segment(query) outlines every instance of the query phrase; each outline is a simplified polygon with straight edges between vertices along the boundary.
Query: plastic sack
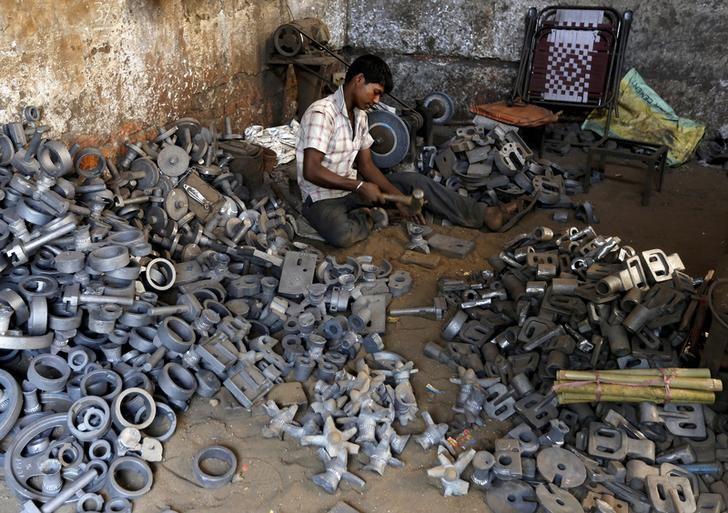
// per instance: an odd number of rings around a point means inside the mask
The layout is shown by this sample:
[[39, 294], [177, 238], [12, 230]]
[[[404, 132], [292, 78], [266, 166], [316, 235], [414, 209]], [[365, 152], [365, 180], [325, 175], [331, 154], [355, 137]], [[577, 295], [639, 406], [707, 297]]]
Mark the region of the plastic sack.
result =
[[296, 146], [298, 141], [298, 136], [300, 124], [294, 119], [287, 125], [265, 128], [259, 125], [251, 125], [244, 130], [245, 140], [249, 141], [274, 151], [277, 156], [277, 165], [285, 164], [295, 159]]
[[[634, 68], [629, 70], [620, 83], [620, 94], [618, 108], [618, 116], [613, 115], [609, 135], [617, 138], [666, 145], [669, 149], [667, 161], [670, 166], [679, 165], [689, 159], [704, 134], [705, 128], [703, 124], [678, 116], [670, 106], [651, 88], [647, 85]], [[606, 109], [592, 111], [581, 127], [603, 135], [606, 118]]]

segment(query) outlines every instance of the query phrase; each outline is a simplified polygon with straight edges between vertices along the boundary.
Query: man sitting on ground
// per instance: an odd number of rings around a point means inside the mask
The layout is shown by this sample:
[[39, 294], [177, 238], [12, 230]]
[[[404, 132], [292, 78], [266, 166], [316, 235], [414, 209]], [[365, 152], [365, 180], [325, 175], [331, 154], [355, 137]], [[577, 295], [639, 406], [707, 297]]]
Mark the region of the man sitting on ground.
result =
[[[384, 203], [382, 194], [409, 194], [416, 188], [423, 189], [427, 209], [457, 225], [473, 228], [485, 227], [495, 231], [503, 224], [503, 214], [499, 208], [491, 207], [459, 194], [416, 172], [401, 172], [384, 175], [373, 162], [370, 148], [374, 142], [369, 132], [366, 110], [379, 103], [382, 95], [392, 89], [392, 75], [388, 66], [379, 56], [365, 55], [356, 59], [348, 69], [344, 84], [333, 94], [310, 105], [302, 119], [296, 152], [297, 164], [297, 177], [303, 200], [303, 215], [328, 243], [337, 247], [347, 247], [367, 238], [372, 229], [379, 226], [386, 217], [386, 212], [372, 205]], [[401, 204], [396, 205], [405, 218], [412, 214]]]

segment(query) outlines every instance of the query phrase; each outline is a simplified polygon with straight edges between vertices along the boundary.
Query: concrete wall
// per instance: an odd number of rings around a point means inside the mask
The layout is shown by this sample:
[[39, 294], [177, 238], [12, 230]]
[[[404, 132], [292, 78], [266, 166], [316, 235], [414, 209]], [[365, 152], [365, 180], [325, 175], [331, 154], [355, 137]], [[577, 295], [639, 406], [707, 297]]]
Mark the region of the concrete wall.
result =
[[[236, 128], [281, 121], [287, 116], [291, 91], [264, 66], [271, 34], [278, 25], [293, 18], [317, 16], [330, 26], [333, 46], [347, 45], [355, 52], [372, 51], [385, 55], [394, 69], [397, 93], [406, 98], [420, 97], [438, 89], [450, 93], [464, 109], [468, 104], [499, 99], [507, 92], [515, 72], [522, 35], [522, 18], [531, 3], [523, 0], [296, 0], [107, 0], [103, 2], [63, 0], [53, 3], [36, 0], [0, 0], [0, 122], [16, 120], [22, 107], [33, 103], [44, 110], [43, 122], [51, 127], [53, 135], [97, 145], [107, 145], [182, 116], [193, 116], [205, 123], [230, 115]], [[728, 54], [723, 46], [728, 39], [728, 3], [722, 0], [685, 2], [679, 0], [619, 1], [612, 2], [619, 10], [629, 6], [636, 11], [627, 64], [638, 68], [647, 81], [680, 113], [718, 126], [726, 122], [728, 99]]]
[[242, 128], [251, 123], [271, 123], [282, 109], [280, 80], [264, 70], [268, 39], [278, 25], [291, 19], [284, 0], [196, 0], [106, 0], [102, 2], [65, 0], [52, 3], [39, 0], [0, 0], [0, 69], [4, 70], [0, 84], [0, 122], [16, 120], [23, 105], [34, 104], [44, 109], [43, 123], [50, 126], [54, 135], [104, 145], [183, 116], [192, 116], [203, 122], [220, 121], [224, 115], [232, 116], [234, 128]]
[[[523, 34], [523, 17], [530, 6], [542, 8], [555, 2], [540, 0], [364, 0], [350, 4], [347, 40], [354, 52], [371, 51], [387, 56], [395, 73], [395, 93], [407, 98], [420, 97], [437, 90], [448, 92], [463, 110], [468, 104], [500, 99], [507, 93], [515, 76]], [[644, 0], [638, 1], [606, 0], [602, 2], [571, 0], [568, 4], [585, 5], [603, 4], [622, 10], [629, 8], [635, 12], [625, 68], [636, 67], [648, 83], [681, 115], [705, 122], [714, 128], [728, 122], [728, 53], [725, 49], [728, 38], [728, 3], [723, 0], [701, 0], [690, 2], [679, 0]]]

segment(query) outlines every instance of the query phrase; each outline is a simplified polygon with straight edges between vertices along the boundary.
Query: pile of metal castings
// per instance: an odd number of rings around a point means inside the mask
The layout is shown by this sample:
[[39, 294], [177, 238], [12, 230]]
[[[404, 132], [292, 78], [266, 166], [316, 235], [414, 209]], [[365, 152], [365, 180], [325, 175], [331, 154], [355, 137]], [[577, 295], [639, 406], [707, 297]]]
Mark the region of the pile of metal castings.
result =
[[[75, 502], [77, 511], [131, 511], [133, 500], [145, 494], [154, 483], [150, 463], [163, 459], [163, 443], [175, 433], [177, 412], [186, 410], [193, 395], [211, 397], [224, 387], [248, 409], [283, 379], [300, 379], [312, 372], [330, 385], [345, 378], [339, 371], [369, 332], [372, 351], [382, 348], [375, 334], [384, 329], [387, 299], [408, 290], [412, 278], [383, 263], [376, 267], [367, 257], [340, 264], [290, 240], [292, 231], [284, 210], [271, 198], [263, 198], [248, 207], [241, 198], [244, 183], [227, 169], [248, 149], [228, 127], [220, 136], [191, 119], [179, 120], [152, 141], [129, 145], [116, 166], [97, 149], [72, 147], [44, 136], [37, 109], [26, 109], [24, 122], [5, 124], [0, 139], [0, 180], [2, 184], [0, 307], [0, 436], [6, 449], [4, 456], [4, 481], [23, 503], [23, 511], [51, 513], [67, 502]], [[237, 462], [226, 447], [210, 447], [198, 454], [191, 472], [202, 486], [219, 486], [231, 481]], [[387, 380], [371, 393], [386, 407], [387, 385], [398, 391], [404, 364], [391, 355], [371, 366]], [[222, 476], [205, 475], [199, 462], [207, 458], [223, 459], [231, 467]], [[345, 390], [354, 400], [363, 383]], [[363, 412], [377, 410], [362, 397]], [[337, 395], [321, 388], [321, 399]], [[315, 434], [309, 422], [307, 435]]]
[[483, 126], [473, 126], [458, 128], [455, 137], [449, 141], [446, 148], [422, 153], [421, 169], [446, 186], [487, 204], [496, 205], [522, 197], [533, 197], [540, 207], [556, 209], [553, 220], [567, 222], [569, 209], [576, 209], [576, 218], [592, 224], [599, 222], [594, 216], [590, 203], [574, 203], [569, 196], [583, 191], [582, 184], [574, 173], [546, 159], [537, 160], [533, 152], [521, 138], [516, 130], [498, 125], [491, 130]]
[[[364, 489], [365, 481], [348, 471], [348, 455], [362, 452], [369, 460], [364, 469], [381, 475], [387, 466], [402, 466], [395, 455], [402, 452], [410, 436], [399, 436], [391, 425], [396, 420], [403, 426], [412, 420], [418, 408], [409, 377], [418, 370], [396, 353], [385, 351], [380, 334], [385, 331], [386, 309], [390, 300], [409, 291], [412, 285], [412, 277], [405, 271], [393, 271], [386, 261], [375, 267], [369, 257], [350, 258], [342, 265], [329, 256], [316, 268], [315, 256], [299, 253], [295, 261], [289, 260], [290, 251], [287, 255], [278, 291], [294, 297], [299, 290], [307, 297], [302, 303], [288, 302], [287, 317], [282, 329], [284, 375], [290, 381], [304, 382], [313, 376], [312, 400], [297, 422], [298, 404], [280, 408], [272, 399], [264, 404], [265, 412], [272, 418], [263, 431], [265, 437], [292, 437], [304, 445], [317, 446], [326, 471], [313, 477], [315, 483], [329, 493], [334, 493], [342, 479], [358, 489]], [[357, 358], [360, 348], [368, 355]], [[343, 368], [349, 362], [353, 373]], [[278, 341], [267, 336], [272, 345]], [[315, 268], [317, 282], [313, 282]]]
[[[313, 400], [299, 422], [293, 421], [299, 407], [295, 404], [282, 409], [270, 400], [263, 407], [271, 419], [263, 431], [264, 436], [273, 437], [287, 435], [299, 441], [301, 445], [318, 447], [318, 454], [324, 464], [325, 471], [312, 477], [313, 482], [329, 493], [335, 493], [342, 479], [358, 490], [363, 490], [366, 483], [362, 478], [348, 471], [348, 458], [350, 454], [364, 454], [368, 460], [363, 469], [382, 475], [387, 466], [401, 467], [405, 464], [395, 457], [404, 450], [410, 435], [399, 436], [391, 424], [396, 420], [403, 426], [412, 420], [418, 408], [409, 378], [412, 373], [417, 372], [412, 363], [391, 352], [379, 351], [367, 357], [356, 360], [355, 375], [344, 369], [331, 368], [335, 373], [332, 379], [318, 379], [314, 386]], [[300, 357], [307, 361], [311, 358], [309, 350], [307, 355]], [[328, 374], [319, 367], [318, 376]], [[379, 344], [370, 340], [364, 343]]]
[[[590, 145], [596, 142], [599, 136], [590, 130], [583, 130], [579, 123], [574, 122], [572, 123], [555, 123], [547, 126], [544, 135], [546, 148], [563, 156], [569, 154], [574, 147], [581, 148], [585, 151], [588, 151]], [[612, 149], [617, 148], [615, 144]], [[614, 143], [610, 140], [609, 144]]]
[[699, 162], [705, 165], [709, 165], [722, 166], [723, 170], [728, 170], [728, 123], [703, 138], [696, 148], [696, 155]]
[[[599, 236], [591, 227], [580, 229], [573, 227], [558, 234], [545, 227], [517, 236], [488, 261], [492, 267], [469, 280], [440, 279], [440, 292], [456, 311], [442, 326], [445, 345], [429, 342], [424, 354], [450, 366], [458, 375], [451, 380], [459, 385], [450, 441], [465, 428], [486, 425], [501, 432], [492, 452], [467, 450], [467, 445], [447, 443], [440, 434], [439, 465], [428, 472], [448, 495], [467, 493], [470, 484], [486, 491], [485, 500], [495, 513], [534, 513], [539, 507], [551, 513], [635, 511], [668, 513], [722, 512], [728, 504], [728, 418], [701, 404], [610, 403], [606, 402], [559, 405], [552, 387], [558, 369], [622, 369], [679, 367], [679, 352], [691, 328], [688, 320], [696, 305], [698, 281], [686, 275], [679, 256], [656, 249], [639, 252], [614, 237]], [[472, 462], [469, 482], [459, 476]]]

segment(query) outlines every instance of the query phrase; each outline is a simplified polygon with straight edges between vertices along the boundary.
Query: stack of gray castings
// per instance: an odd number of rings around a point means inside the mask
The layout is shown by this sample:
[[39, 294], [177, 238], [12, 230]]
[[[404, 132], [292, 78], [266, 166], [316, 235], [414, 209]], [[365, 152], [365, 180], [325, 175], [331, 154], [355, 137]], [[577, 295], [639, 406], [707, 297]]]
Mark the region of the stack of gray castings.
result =
[[[4, 471], [6, 484], [24, 504], [24, 511], [52, 512], [67, 502], [75, 502], [79, 511], [131, 511], [132, 501], [144, 495], [154, 483], [151, 463], [163, 459], [163, 444], [174, 434], [178, 412], [186, 410], [193, 396], [212, 397], [224, 387], [246, 408], [260, 401], [277, 382], [305, 379], [311, 372], [331, 386], [319, 388], [322, 404], [338, 394], [359, 395], [360, 411], [347, 412], [352, 418], [394, 406], [402, 363], [391, 358], [372, 361], [372, 395], [364, 398], [363, 382], [348, 379], [341, 370], [361, 344], [379, 352], [388, 298], [408, 291], [412, 278], [366, 257], [339, 263], [302, 244], [292, 242], [293, 228], [287, 214], [273, 196], [248, 201], [243, 180], [228, 167], [247, 143], [228, 128], [220, 135], [189, 118], [160, 129], [154, 140], [128, 144], [116, 165], [95, 148], [69, 147], [49, 137], [36, 109], [25, 109], [25, 120], [4, 125], [0, 139], [0, 273], [0, 388], [0, 438], [5, 446]], [[327, 418], [320, 415], [306, 424], [306, 436], [315, 436], [317, 421], [322, 432]], [[388, 430], [379, 431], [377, 441], [395, 437]], [[122, 478], [130, 473], [140, 476], [133, 484]], [[211, 480], [193, 469], [203, 485]], [[233, 476], [236, 460], [228, 458]]]
[[448, 496], [467, 493], [470, 484], [485, 491], [485, 499], [493, 511], [512, 513], [534, 512], [539, 507], [548, 512], [634, 511], [685, 512], [724, 511], [728, 500], [725, 476], [728, 465], [728, 417], [700, 404], [610, 403], [606, 402], [560, 405], [552, 388], [557, 371], [569, 369], [628, 369], [681, 367], [679, 352], [691, 326], [682, 320], [696, 299], [697, 280], [685, 274], [680, 256], [655, 249], [639, 252], [617, 238], [598, 235], [592, 227], [567, 229], [560, 234], [542, 226], [528, 234], [520, 234], [507, 243], [502, 252], [488, 260], [492, 268], [476, 274], [473, 280], [441, 279], [438, 288], [455, 312], [443, 325], [444, 345], [429, 342], [424, 354], [450, 366], [457, 375], [451, 380], [460, 386], [450, 429], [455, 440], [462, 429], [485, 425], [500, 432], [493, 447], [465, 450], [440, 436], [439, 465], [427, 472]]
[[568, 209], [576, 209], [575, 217], [589, 223], [598, 223], [590, 203], [574, 203], [569, 196], [583, 191], [578, 174], [545, 159], [537, 159], [532, 151], [513, 128], [499, 125], [490, 130], [482, 126], [458, 127], [455, 137], [437, 151], [423, 153], [421, 167], [437, 181], [449, 188], [487, 204], [494, 205], [521, 197], [532, 197], [540, 207], [557, 209], [554, 214], [554, 219], [564, 223], [568, 218]]

